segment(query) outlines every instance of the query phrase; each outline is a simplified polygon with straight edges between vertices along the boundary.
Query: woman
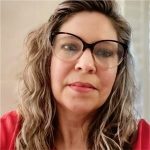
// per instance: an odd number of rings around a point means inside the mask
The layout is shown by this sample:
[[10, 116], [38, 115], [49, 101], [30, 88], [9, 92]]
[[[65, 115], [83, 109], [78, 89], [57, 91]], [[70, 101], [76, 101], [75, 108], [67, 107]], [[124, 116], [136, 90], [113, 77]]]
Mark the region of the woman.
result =
[[2, 139], [1, 145], [2, 149], [21, 150], [21, 149], [38, 150], [91, 150], [127, 150], [131, 149], [138, 150], [148, 150], [150, 147], [149, 137], [150, 127], [144, 120], [137, 121], [133, 114], [134, 91], [135, 87], [133, 77], [131, 72], [132, 68], [132, 57], [130, 53], [129, 48], [131, 37], [131, 31], [127, 22], [117, 12], [115, 1], [99, 0], [93, 0], [89, 1], [83, 0], [78, 1], [68, 0], [61, 3], [56, 10], [47, 23], [38, 29], [30, 33], [28, 39], [28, 51], [27, 64], [23, 75], [24, 87], [22, 99], [17, 111], [11, 112], [2, 117]]

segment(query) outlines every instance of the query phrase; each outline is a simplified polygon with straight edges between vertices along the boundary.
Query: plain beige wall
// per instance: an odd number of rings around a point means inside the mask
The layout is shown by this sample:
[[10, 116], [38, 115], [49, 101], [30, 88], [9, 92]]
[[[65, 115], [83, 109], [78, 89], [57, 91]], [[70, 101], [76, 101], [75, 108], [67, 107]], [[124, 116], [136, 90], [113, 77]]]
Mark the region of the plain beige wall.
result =
[[25, 55], [24, 48], [24, 40], [28, 33], [34, 29], [38, 27], [48, 20], [50, 15], [60, 0], [54, 1], [55, 0], [47, 1], [27, 1], [29, 0], [23, 1], [19, 1], [9, 0], [11, 1], [4, 0], [6, 1], [1, 1], [1, 91], [1, 98], [0, 96], [1, 102], [1, 107], [0, 113], [2, 114], [15, 108], [18, 102], [19, 98], [18, 81], [19, 75], [23, 68], [24, 64], [24, 53]]

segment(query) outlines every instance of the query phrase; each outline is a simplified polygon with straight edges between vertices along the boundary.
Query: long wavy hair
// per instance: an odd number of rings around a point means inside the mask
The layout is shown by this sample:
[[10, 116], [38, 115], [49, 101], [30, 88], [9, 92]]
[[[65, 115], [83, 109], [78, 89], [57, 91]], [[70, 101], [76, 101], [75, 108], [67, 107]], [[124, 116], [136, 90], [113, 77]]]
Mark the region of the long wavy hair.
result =
[[21, 150], [25, 149], [30, 150], [36, 149], [37, 150], [49, 150], [54, 147], [55, 135], [57, 132], [57, 113], [56, 106], [51, 88], [50, 71], [52, 51], [50, 42], [51, 38], [51, 34], [55, 31], [59, 31], [64, 22], [77, 13], [83, 11], [95, 11], [103, 14], [110, 19], [118, 35], [118, 40], [126, 44], [127, 48], [125, 51], [124, 59], [118, 68], [116, 79], [111, 92], [105, 103], [98, 109], [94, 118], [89, 126], [87, 142], [87, 149], [94, 150], [105, 150], [103, 149], [112, 150], [131, 149], [134, 139], [134, 135], [137, 128], [136, 120], [133, 114], [133, 105], [135, 97], [135, 84], [133, 79], [132, 68], [133, 64], [131, 55], [129, 49], [131, 37], [131, 31], [130, 27], [124, 18], [118, 14], [115, 0], [81, 0], [77, 1], [73, 0], [67, 0], [58, 5], [58, 6], [48, 21], [39, 28], [29, 33], [27, 40], [27, 63], [23, 75], [23, 83], [22, 98], [18, 107], [18, 111], [20, 116], [20, 131], [16, 140], [16, 149]]

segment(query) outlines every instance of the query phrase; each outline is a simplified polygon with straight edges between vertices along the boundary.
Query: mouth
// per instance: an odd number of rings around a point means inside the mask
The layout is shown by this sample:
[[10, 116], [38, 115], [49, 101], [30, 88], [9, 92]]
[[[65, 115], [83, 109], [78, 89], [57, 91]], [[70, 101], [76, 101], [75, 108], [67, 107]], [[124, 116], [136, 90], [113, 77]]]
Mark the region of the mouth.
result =
[[94, 90], [96, 90], [96, 87], [90, 83], [76, 82], [72, 82], [74, 83], [68, 84], [69, 87], [76, 91], [81, 92], [88, 92]]

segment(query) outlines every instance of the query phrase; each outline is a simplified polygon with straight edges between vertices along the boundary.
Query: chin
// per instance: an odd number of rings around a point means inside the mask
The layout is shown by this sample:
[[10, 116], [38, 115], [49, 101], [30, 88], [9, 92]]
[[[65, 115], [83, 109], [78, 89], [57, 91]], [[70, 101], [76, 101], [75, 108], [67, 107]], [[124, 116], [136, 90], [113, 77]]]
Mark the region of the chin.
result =
[[74, 113], [77, 114], [84, 115], [89, 114], [94, 112], [99, 108], [97, 107], [92, 107], [90, 106], [89, 108], [87, 104], [84, 104], [84, 106], [82, 105], [73, 105], [69, 107], [69, 110]]

